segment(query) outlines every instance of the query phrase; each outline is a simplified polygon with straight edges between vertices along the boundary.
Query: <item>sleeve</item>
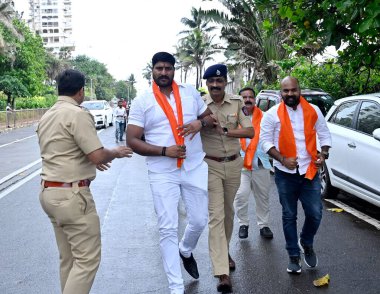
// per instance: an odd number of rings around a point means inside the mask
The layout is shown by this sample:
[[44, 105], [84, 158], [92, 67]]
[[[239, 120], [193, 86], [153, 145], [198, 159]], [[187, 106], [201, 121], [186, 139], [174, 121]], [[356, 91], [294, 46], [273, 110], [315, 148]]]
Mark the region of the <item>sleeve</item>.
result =
[[242, 101], [239, 100], [238, 103], [238, 111], [239, 123], [242, 128], [245, 128], [252, 127], [252, 123], [248, 115], [247, 117], [242, 110], [243, 104], [242, 106]]
[[143, 107], [141, 104], [141, 98], [137, 98], [132, 101], [132, 103], [129, 112], [128, 124], [135, 125], [144, 128], [145, 124], [145, 120]]
[[275, 123], [273, 118], [273, 114], [269, 111], [267, 111], [264, 115], [261, 121], [260, 128], [260, 141], [262, 144], [262, 149], [266, 154], [272, 147], [276, 146], [274, 144], [274, 137]]
[[331, 135], [329, 130], [325, 119], [322, 113], [318, 107], [314, 107], [318, 115], [318, 118], [315, 127], [318, 137], [320, 145], [321, 146], [332, 146], [332, 142]]
[[71, 124], [71, 129], [74, 140], [79, 147], [86, 155], [90, 153], [104, 147], [98, 138], [93, 118], [90, 113], [84, 111], [80, 111], [76, 113], [75, 118]]
[[193, 96], [195, 99], [197, 104], [198, 110], [197, 116], [201, 115], [202, 113], [206, 111], [207, 107], [206, 103], [204, 101], [200, 95], [199, 91], [196, 90], [194, 86], [193, 88]]

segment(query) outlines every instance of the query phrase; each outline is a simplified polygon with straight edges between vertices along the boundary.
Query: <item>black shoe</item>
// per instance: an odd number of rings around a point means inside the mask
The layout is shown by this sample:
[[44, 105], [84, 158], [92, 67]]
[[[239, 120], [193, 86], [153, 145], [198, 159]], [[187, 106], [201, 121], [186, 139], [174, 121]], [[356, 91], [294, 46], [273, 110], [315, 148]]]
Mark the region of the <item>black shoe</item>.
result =
[[241, 225], [243, 226], [240, 226], [239, 231], [239, 237], [240, 239], [244, 239], [248, 237], [248, 229], [249, 227], [245, 225]]
[[228, 254], [229, 262], [229, 267], [230, 271], [234, 271], [236, 268], [236, 264], [235, 262], [230, 255], [231, 254]]
[[287, 268], [287, 272], [291, 274], [300, 274], [301, 272], [301, 264], [300, 257], [298, 256], [290, 256], [289, 259], [289, 264]]
[[192, 253], [189, 258], [184, 257], [181, 253], [179, 253], [181, 258], [183, 262], [183, 265], [185, 269], [194, 279], [198, 279], [199, 278], [199, 274], [196, 261], [195, 260]]
[[317, 266], [318, 264], [318, 259], [313, 249], [313, 248], [312, 244], [311, 246], [304, 245], [301, 240], [300, 238], [298, 243], [301, 250], [304, 255], [304, 261], [307, 266], [312, 268]]
[[225, 275], [221, 275], [217, 278], [219, 278], [219, 282], [217, 286], [217, 290], [218, 292], [227, 293], [232, 293], [232, 285], [229, 276], [224, 274]]
[[273, 237], [273, 234], [269, 227], [262, 227], [264, 228], [260, 229], [260, 235], [265, 238], [270, 239], [274, 238]]

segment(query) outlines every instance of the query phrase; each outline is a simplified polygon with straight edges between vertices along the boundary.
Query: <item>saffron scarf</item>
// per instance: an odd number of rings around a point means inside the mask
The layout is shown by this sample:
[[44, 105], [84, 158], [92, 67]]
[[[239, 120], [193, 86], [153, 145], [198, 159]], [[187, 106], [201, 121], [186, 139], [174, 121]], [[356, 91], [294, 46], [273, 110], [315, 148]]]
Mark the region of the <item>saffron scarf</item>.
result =
[[[178, 86], [174, 80], [172, 83], [173, 96], [174, 95], [176, 105], [178, 120], [178, 122], [176, 118], [173, 110], [171, 106], [168, 101], [168, 99], [160, 90], [158, 85], [153, 81], [153, 92], [156, 100], [164, 112], [169, 121], [175, 141], [177, 145], [184, 145], [184, 138], [179, 135], [178, 127], [183, 125], [183, 116], [181, 100]], [[182, 166], [183, 160], [182, 158], [177, 158], [177, 167], [179, 168]]]
[[[304, 131], [306, 148], [311, 157], [311, 161], [307, 169], [306, 173], [305, 178], [312, 180], [317, 173], [318, 169], [314, 162], [317, 160], [317, 152], [316, 135], [316, 131], [314, 127], [317, 120], [318, 116], [314, 108], [301, 96], [300, 99], [300, 103], [302, 107], [304, 122]], [[279, 107], [277, 112], [281, 125], [279, 136], [279, 149], [280, 153], [286, 157], [297, 157], [296, 141], [294, 135], [293, 130], [287, 109], [284, 102], [282, 101]]]
[[245, 152], [244, 163], [244, 167], [248, 170], [252, 170], [252, 163], [257, 147], [259, 141], [260, 129], [260, 123], [263, 116], [262, 110], [257, 107], [254, 107], [254, 110], [252, 116], [252, 127], [253, 125], [255, 135], [253, 139], [251, 139], [250, 143], [247, 148], [246, 143], [246, 138], [240, 138], [240, 142], [242, 150]]

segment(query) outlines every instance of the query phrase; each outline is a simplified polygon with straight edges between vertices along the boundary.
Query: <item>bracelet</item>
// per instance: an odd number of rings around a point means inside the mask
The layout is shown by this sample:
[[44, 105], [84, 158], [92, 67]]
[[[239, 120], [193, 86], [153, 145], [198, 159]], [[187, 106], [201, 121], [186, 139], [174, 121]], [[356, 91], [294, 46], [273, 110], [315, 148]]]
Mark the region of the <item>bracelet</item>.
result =
[[163, 147], [162, 150], [161, 154], [162, 156], [166, 156], [166, 147]]

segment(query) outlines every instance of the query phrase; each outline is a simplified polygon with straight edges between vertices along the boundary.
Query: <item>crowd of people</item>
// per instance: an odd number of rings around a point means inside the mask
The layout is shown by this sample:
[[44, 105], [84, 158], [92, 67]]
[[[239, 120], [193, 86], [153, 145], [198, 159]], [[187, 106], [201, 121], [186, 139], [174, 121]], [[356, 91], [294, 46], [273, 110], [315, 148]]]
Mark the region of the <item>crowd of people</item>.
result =
[[[231, 273], [237, 266], [230, 253], [229, 245], [233, 232], [235, 212], [240, 226], [238, 236], [242, 239], [248, 238], [249, 227], [248, 204], [252, 193], [256, 204], [256, 217], [260, 236], [271, 240], [269, 194], [271, 165], [269, 157], [273, 158], [274, 176], [282, 209], [282, 220], [286, 246], [289, 257], [287, 272], [293, 274], [301, 273], [301, 252], [308, 267], [317, 267], [318, 261], [313, 244], [322, 216], [322, 208], [318, 169], [328, 157], [328, 151], [331, 145], [331, 138], [323, 116], [318, 107], [310, 104], [302, 97], [297, 79], [289, 76], [281, 81], [282, 102], [264, 113], [255, 105], [255, 90], [249, 86], [241, 89], [238, 95], [228, 94], [225, 90], [227, 83], [227, 67], [221, 63], [208, 67], [203, 75], [209, 93], [201, 96], [194, 86], [175, 82], [175, 57], [167, 52], [157, 52], [152, 59], [153, 86], [134, 99], [130, 109], [126, 134], [126, 146], [119, 146], [113, 149], [105, 149], [98, 139], [91, 116], [79, 107], [84, 97], [84, 75], [75, 70], [65, 70], [58, 78], [58, 101], [42, 118], [37, 128], [42, 160], [40, 204], [52, 222], [60, 254], [60, 266], [61, 288], [63, 294], [88, 294], [100, 262], [100, 235], [99, 220], [89, 186], [95, 175], [96, 168], [101, 171], [108, 169], [110, 161], [115, 158], [130, 157], [133, 152], [146, 156], [149, 182], [158, 223], [160, 253], [171, 294], [184, 294], [185, 289], [181, 271], [181, 260], [185, 270], [195, 279], [199, 278], [198, 266], [193, 252], [204, 229], [208, 225], [209, 254], [218, 292], [232, 293]], [[116, 143], [123, 140], [126, 111], [120, 100], [116, 109]], [[181, 198], [185, 206], [187, 215], [187, 224], [182, 237], [178, 236], [178, 206]], [[302, 203], [305, 219], [300, 236], [297, 232], [297, 201]], [[321, 148], [319, 153], [317, 149], [317, 137]]]

